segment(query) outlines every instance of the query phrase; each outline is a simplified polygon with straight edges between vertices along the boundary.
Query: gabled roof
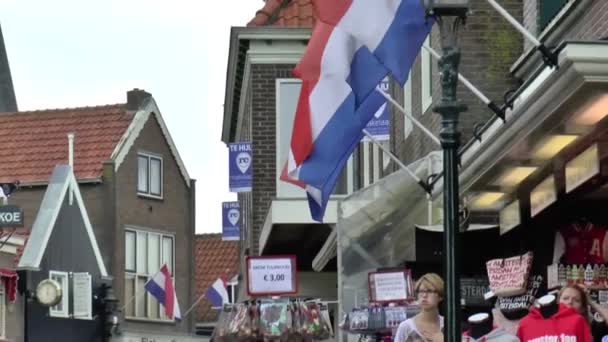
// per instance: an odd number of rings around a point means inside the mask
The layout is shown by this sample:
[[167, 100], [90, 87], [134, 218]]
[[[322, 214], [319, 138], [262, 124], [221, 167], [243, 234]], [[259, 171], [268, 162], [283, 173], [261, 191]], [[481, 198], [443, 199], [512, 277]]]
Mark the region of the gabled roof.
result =
[[107, 277], [107, 272], [100, 253], [90, 221], [80, 191], [79, 187], [70, 165], [57, 165], [54, 169], [40, 207], [33, 224], [31, 234], [22, 255], [17, 268], [21, 270], [39, 270], [40, 263], [44, 254], [57, 219], [65, 200], [66, 195], [73, 194], [73, 199], [80, 210], [86, 231], [98, 264], [99, 270], [102, 277]]
[[89, 107], [44, 110], [24, 112], [0, 113], [0, 141], [2, 145], [0, 152], [0, 182], [10, 182], [18, 180], [23, 184], [46, 184], [55, 165], [68, 163], [68, 141], [67, 134], [71, 132], [75, 133], [74, 150], [74, 174], [79, 181], [92, 181], [101, 180], [104, 162], [114, 159], [117, 170], [150, 116], [155, 117], [164, 135], [187, 185], [191, 185], [189, 176], [173, 142], [154, 99], [150, 97], [137, 111], [129, 110], [126, 104], [120, 104]]
[[[205, 293], [211, 284], [220, 277], [224, 277], [224, 280], [229, 281], [232, 277], [238, 273], [239, 257], [238, 241], [222, 241], [221, 234], [202, 234], [195, 237], [195, 264], [196, 298]], [[197, 308], [196, 322], [212, 322], [217, 319], [219, 311], [211, 308], [211, 304], [204, 298]]]
[[267, 0], [263, 8], [257, 11], [254, 18], [246, 26], [272, 26], [279, 27], [302, 28], [312, 28], [315, 22], [314, 7], [312, 0]]

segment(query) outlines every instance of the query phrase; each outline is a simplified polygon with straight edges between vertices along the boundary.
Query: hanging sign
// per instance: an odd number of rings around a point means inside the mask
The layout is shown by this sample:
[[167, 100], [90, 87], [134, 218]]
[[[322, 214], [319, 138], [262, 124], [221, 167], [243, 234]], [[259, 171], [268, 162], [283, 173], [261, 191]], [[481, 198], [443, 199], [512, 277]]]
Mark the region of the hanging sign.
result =
[[555, 179], [553, 175], [551, 175], [543, 181], [530, 192], [530, 198], [531, 216], [534, 217], [543, 210], [553, 203], [557, 201], [557, 195], [555, 183]]
[[222, 240], [240, 240], [240, 216], [240, 207], [239, 202], [222, 202]]
[[229, 144], [229, 188], [231, 192], [250, 192], [252, 188], [252, 151], [250, 142], [241, 142]]
[[[385, 102], [378, 110], [373, 117], [368, 123], [365, 128], [375, 139], [381, 141], [385, 141], [390, 140], [390, 116], [389, 105]], [[390, 89], [388, 77], [386, 77], [378, 86], [379, 89], [388, 94]], [[371, 141], [367, 136], [363, 136], [363, 141]]]
[[369, 294], [370, 302], [394, 302], [405, 301], [413, 297], [413, 289], [411, 275], [410, 271], [405, 269], [400, 270], [372, 272], [368, 273]]
[[92, 279], [90, 274], [85, 272], [81, 273], [75, 272], [73, 275], [73, 317], [77, 319], [92, 320]]
[[499, 215], [500, 235], [502, 235], [508, 232], [519, 225], [521, 223], [520, 208], [519, 202], [520, 201], [516, 200], [508, 205], [500, 211]]
[[249, 296], [259, 296], [278, 295], [297, 294], [297, 275], [296, 255], [287, 255], [285, 256], [248, 257], [246, 261], [247, 265], [247, 291]]
[[23, 227], [23, 212], [21, 208], [14, 205], [5, 205], [0, 207], [0, 227]]
[[566, 163], [565, 170], [566, 193], [568, 193], [575, 189], [596, 175], [600, 173], [600, 165], [598, 144], [595, 143], [582, 153], [570, 161]]

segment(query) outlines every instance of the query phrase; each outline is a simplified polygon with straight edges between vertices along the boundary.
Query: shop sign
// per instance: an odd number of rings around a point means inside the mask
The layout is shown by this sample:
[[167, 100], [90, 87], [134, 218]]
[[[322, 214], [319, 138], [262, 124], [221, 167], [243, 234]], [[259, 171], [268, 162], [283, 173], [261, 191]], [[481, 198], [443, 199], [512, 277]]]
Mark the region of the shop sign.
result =
[[0, 227], [23, 227], [23, 212], [21, 208], [14, 205], [5, 205], [0, 207]]
[[247, 290], [249, 296], [259, 296], [278, 295], [297, 294], [297, 268], [295, 255], [287, 255], [287, 256], [247, 257]]
[[404, 269], [402, 270], [371, 272], [368, 274], [369, 296], [371, 302], [394, 302], [405, 301], [409, 299], [413, 296], [413, 289], [411, 275], [409, 270]]
[[543, 181], [531, 191], [530, 196], [531, 216], [534, 217], [539, 213], [557, 200], [557, 196], [555, 183], [555, 179], [553, 175], [551, 175]]
[[[373, 137], [375, 139], [381, 141], [385, 141], [390, 139], [390, 116], [389, 107], [386, 101], [375, 114], [372, 118], [368, 123], [365, 128]], [[387, 76], [378, 86], [379, 89], [385, 93], [389, 93], [389, 80]], [[363, 141], [371, 141], [367, 136], [363, 136]]]
[[488, 305], [484, 298], [485, 293], [489, 292], [489, 284], [487, 279], [481, 278], [461, 278], [461, 297], [465, 305], [470, 306], [474, 305], [477, 306], [484, 306]]
[[595, 143], [582, 153], [567, 163], [565, 167], [565, 173], [566, 193], [570, 192], [600, 172], [598, 144]]
[[519, 202], [520, 201], [516, 200], [508, 205], [500, 211], [499, 218], [500, 232], [500, 236], [508, 232], [519, 225], [521, 223], [520, 208]]
[[240, 225], [241, 219], [240, 206], [239, 202], [222, 202], [222, 240], [240, 240]]
[[228, 145], [229, 149], [229, 188], [231, 192], [250, 192], [252, 188], [252, 151], [250, 142], [241, 142], [237, 143], [232, 143]]

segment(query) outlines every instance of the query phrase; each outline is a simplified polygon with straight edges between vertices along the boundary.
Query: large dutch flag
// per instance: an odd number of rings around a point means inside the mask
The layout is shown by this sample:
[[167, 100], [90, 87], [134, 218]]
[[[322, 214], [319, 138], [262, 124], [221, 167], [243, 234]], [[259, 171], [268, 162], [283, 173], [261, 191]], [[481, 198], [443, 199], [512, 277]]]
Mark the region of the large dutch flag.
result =
[[338, 177], [352, 152], [363, 136], [362, 130], [386, 100], [375, 88], [389, 72], [401, 83], [405, 83], [412, 64], [432, 26], [432, 22], [426, 19], [424, 10], [419, 0], [313, 0], [318, 20], [304, 55], [293, 73], [302, 80], [302, 86], [296, 110], [288, 159], [280, 178], [306, 189], [311, 215], [316, 221], [322, 221], [327, 203]]
[[222, 278], [218, 278], [207, 290], [205, 295], [211, 303], [213, 307], [222, 307], [224, 304], [229, 303], [229, 296], [227, 290], [226, 282]]
[[146, 290], [153, 296], [164, 306], [166, 315], [170, 318], [180, 321], [181, 319], [181, 313], [170, 273], [166, 264], [160, 268], [160, 269], [144, 286]]

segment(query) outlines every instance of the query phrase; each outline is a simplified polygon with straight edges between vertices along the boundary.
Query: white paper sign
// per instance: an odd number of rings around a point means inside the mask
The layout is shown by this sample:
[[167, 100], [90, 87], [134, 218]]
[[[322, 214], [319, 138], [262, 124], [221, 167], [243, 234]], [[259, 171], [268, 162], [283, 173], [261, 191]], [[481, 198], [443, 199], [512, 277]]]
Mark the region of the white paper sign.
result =
[[373, 275], [375, 296], [375, 301], [381, 301], [402, 300], [408, 297], [407, 294], [407, 286], [403, 272], [391, 272], [389, 273], [376, 273]]
[[89, 320], [92, 319], [92, 288], [91, 275], [87, 273], [73, 273], [73, 314], [75, 319], [85, 319]]
[[295, 259], [288, 257], [277, 257], [275, 258], [252, 258], [248, 259], [248, 291], [250, 295], [266, 295], [293, 294], [297, 292], [295, 274]]

